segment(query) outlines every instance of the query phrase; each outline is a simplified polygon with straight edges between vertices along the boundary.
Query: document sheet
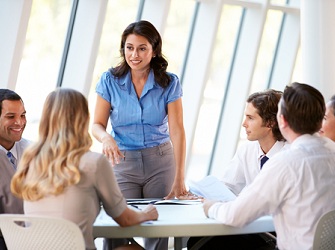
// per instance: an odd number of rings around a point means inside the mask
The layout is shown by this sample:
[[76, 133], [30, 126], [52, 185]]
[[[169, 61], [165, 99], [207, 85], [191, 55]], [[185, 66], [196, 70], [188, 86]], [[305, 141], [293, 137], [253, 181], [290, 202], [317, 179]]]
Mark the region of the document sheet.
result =
[[235, 199], [236, 195], [222, 182], [216, 177], [211, 175], [205, 177], [201, 180], [196, 182], [194, 181], [188, 181], [189, 190], [193, 193], [207, 199], [223, 201], [230, 201]]

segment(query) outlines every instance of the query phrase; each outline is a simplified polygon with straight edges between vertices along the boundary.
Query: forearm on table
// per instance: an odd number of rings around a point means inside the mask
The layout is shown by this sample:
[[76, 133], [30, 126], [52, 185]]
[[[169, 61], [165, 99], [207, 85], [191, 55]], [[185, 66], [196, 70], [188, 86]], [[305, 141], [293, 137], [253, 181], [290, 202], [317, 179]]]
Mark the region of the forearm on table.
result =
[[118, 217], [113, 219], [122, 227], [125, 227], [135, 225], [145, 221], [150, 220], [150, 219], [147, 214], [141, 211], [136, 211], [129, 208], [126, 208], [122, 214]]

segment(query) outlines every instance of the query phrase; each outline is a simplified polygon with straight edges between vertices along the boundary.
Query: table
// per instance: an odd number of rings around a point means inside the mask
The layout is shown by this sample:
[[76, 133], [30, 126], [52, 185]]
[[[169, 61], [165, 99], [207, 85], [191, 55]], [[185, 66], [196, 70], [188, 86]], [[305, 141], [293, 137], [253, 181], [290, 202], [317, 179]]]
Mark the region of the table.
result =
[[206, 217], [203, 211], [202, 204], [197, 204], [195, 205], [154, 205], [158, 208], [159, 217], [157, 221], [144, 222], [143, 224], [123, 228], [117, 225], [117, 223], [102, 210], [98, 216], [94, 224], [93, 233], [94, 237], [117, 238], [142, 237], [146, 238], [167, 237], [174, 237], [175, 241], [174, 245], [175, 249], [182, 249], [181, 242], [182, 237], [199, 236], [206, 236], [227, 235], [242, 234], [266, 232], [275, 231], [272, 218], [271, 216], [265, 216], [256, 220], [242, 228], [238, 228], [225, 225], [212, 219]]

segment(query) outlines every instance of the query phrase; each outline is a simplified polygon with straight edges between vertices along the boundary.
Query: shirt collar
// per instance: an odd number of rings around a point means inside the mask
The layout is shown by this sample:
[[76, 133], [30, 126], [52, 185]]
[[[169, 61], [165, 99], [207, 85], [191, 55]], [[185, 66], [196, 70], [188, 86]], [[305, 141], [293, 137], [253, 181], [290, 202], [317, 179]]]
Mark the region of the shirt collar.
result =
[[261, 148], [260, 144], [258, 142], [258, 160], [259, 160], [263, 157], [264, 153]]
[[[154, 77], [154, 73], [152, 69], [151, 69], [149, 73], [148, 78], [146, 82], [143, 90], [143, 94], [144, 94], [155, 86], [159, 86], [155, 81]], [[131, 73], [129, 70], [128, 73], [124, 76], [123, 81], [120, 81], [119, 85], [123, 85], [127, 90], [129, 94], [131, 94], [132, 86]]]
[[276, 153], [280, 151], [287, 143], [288, 142], [282, 141], [276, 141], [275, 143], [267, 153], [265, 154], [264, 153], [261, 148], [259, 144], [258, 157], [259, 160], [265, 155], [268, 157], [269, 158], [273, 157]]
[[6, 149], [1, 145], [0, 146], [0, 150], [4, 151], [7, 155], [7, 152], [11, 152], [16, 159], [18, 159], [17, 154], [17, 143], [15, 142], [13, 146], [9, 151]]
[[335, 144], [330, 138], [321, 136], [317, 132], [313, 134], [304, 134], [299, 136], [292, 142], [290, 147], [293, 148], [300, 148], [305, 147], [303, 148], [308, 148], [310, 144], [315, 143], [313, 142], [322, 140], [324, 144], [328, 146], [326, 147], [330, 147], [334, 149], [335, 149]]

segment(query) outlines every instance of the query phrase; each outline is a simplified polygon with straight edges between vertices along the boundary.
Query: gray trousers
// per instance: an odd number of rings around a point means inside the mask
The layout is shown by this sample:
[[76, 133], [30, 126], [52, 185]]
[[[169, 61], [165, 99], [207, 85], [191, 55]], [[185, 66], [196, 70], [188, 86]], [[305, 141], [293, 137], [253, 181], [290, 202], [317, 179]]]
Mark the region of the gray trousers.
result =
[[[173, 149], [171, 142], [167, 142], [158, 146], [141, 150], [131, 151], [123, 151], [125, 158], [121, 160], [120, 164], [116, 165], [114, 168], [115, 175], [122, 192], [126, 199], [137, 198], [163, 198], [170, 192], [175, 176], [175, 161]], [[150, 250], [164, 250], [168, 249], [168, 238], [148, 238], [144, 240], [145, 249]]]

